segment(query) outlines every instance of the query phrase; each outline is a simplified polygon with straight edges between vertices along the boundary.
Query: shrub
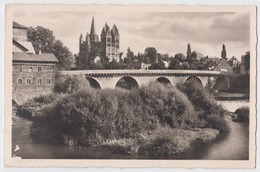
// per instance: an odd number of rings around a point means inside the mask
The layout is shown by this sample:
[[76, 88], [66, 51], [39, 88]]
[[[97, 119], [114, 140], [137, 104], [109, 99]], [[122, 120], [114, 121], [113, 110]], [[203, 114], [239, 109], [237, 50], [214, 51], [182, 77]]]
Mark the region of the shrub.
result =
[[242, 107], [237, 109], [234, 113], [237, 114], [237, 119], [235, 121], [241, 122], [245, 122], [248, 123], [249, 121], [249, 107], [244, 106]]
[[214, 114], [212, 115], [208, 115], [206, 118], [207, 123], [208, 121], [208, 126], [209, 128], [213, 128], [218, 130], [223, 133], [224, 132], [229, 132], [230, 130], [228, 123], [226, 121], [223, 116], [218, 115]]
[[81, 76], [75, 75], [69, 76], [57, 75], [56, 78], [56, 80], [54, 88], [54, 92], [59, 93], [69, 93], [69, 94], [82, 90], [86, 89], [90, 89], [91, 86], [90, 85], [87, 79], [86, 79]]
[[221, 105], [218, 105], [216, 101], [212, 95], [198, 83], [195, 81], [191, 81], [193, 80], [183, 83], [179, 83], [177, 84], [177, 88], [186, 94], [188, 98], [192, 103], [197, 111], [201, 113], [202, 115], [217, 114], [223, 114], [224, 112], [224, 110]]
[[191, 127], [191, 122], [196, 120], [198, 116], [195, 112], [194, 108], [186, 96], [174, 87], [165, 86], [159, 83], [150, 83], [148, 86], [142, 87], [136, 91], [140, 92], [138, 96], [141, 98], [143, 112], [151, 115], [155, 115], [159, 117], [160, 121], [163, 125], [168, 125], [172, 127], [179, 128]]
[[225, 132], [229, 131], [229, 127], [227, 123], [224, 118], [224, 114], [226, 113], [222, 106], [217, 103], [213, 96], [208, 90], [209, 89], [204, 89], [200, 84], [195, 81], [191, 81], [183, 83], [178, 83], [176, 87], [185, 93], [194, 106], [196, 111], [200, 114], [200, 118], [201, 120], [205, 120], [207, 122], [206, 126], [209, 127], [217, 129], [221, 132]]
[[187, 138], [181, 136], [179, 131], [178, 130], [174, 130], [168, 127], [164, 127], [157, 130], [151, 135], [147, 136], [144, 139], [143, 143], [140, 147], [138, 151], [141, 155], [142, 154], [150, 156], [163, 156], [176, 155], [176, 154], [184, 151], [189, 147], [190, 143], [189, 138], [185, 137]]
[[[63, 96], [49, 106], [42, 107], [41, 113], [47, 114], [46, 118], [48, 127], [56, 130], [50, 134], [58, 138], [62, 138], [65, 135], [72, 138], [78, 138], [78, 142], [88, 145], [99, 144], [106, 140], [125, 138], [126, 139], [135, 138], [139, 133], [147, 131], [152, 131], [156, 129], [160, 126], [170, 126], [174, 128], [191, 128], [200, 124], [197, 114], [186, 96], [175, 88], [173, 87], [166, 87], [158, 83], [152, 83], [146, 86], [127, 91], [122, 89], [110, 90], [99, 90], [91, 88], [74, 90], [71, 94], [58, 94]], [[52, 98], [48, 98], [38, 98], [36, 102], [49, 102]]]
[[22, 117], [29, 118], [29, 119], [33, 117], [37, 117], [39, 115], [43, 115], [47, 113], [37, 113], [45, 106], [47, 106], [54, 103], [56, 101], [60, 100], [65, 95], [59, 94], [51, 93], [53, 94], [38, 96], [40, 97], [35, 97], [34, 99], [30, 100], [24, 104], [19, 106], [17, 110], [17, 115]]

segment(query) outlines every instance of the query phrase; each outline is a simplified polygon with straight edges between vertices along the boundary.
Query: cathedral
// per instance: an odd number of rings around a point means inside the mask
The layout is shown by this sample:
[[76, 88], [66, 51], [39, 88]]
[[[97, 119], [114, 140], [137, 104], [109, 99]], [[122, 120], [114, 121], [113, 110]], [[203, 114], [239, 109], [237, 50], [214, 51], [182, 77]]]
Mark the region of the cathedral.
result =
[[78, 62], [81, 66], [85, 66], [90, 65], [91, 61], [97, 62], [96, 58], [101, 60], [101, 62], [105, 59], [109, 60], [110, 61], [114, 60], [119, 61], [120, 57], [119, 46], [119, 38], [120, 38], [118, 29], [117, 29], [116, 25], [113, 25], [112, 29], [105, 23], [100, 36], [100, 40], [99, 37], [96, 33], [95, 28], [94, 18], [93, 16], [90, 31], [90, 33], [87, 33], [85, 39], [82, 34], [80, 35], [79, 40], [79, 47]]

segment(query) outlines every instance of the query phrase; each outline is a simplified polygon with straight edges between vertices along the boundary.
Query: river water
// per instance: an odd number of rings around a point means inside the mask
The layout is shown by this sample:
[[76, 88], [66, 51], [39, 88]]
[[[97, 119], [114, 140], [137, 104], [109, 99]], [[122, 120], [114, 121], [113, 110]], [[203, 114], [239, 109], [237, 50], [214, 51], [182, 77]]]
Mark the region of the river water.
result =
[[[12, 141], [12, 145], [13, 151], [18, 144], [20, 150], [14, 153], [16, 155], [26, 159], [94, 159], [148, 159], [152, 157], [150, 157], [125, 155], [112, 153], [112, 152], [102, 150], [98, 150], [90, 147], [72, 148], [67, 147], [59, 145], [53, 145], [42, 143], [36, 143], [30, 138], [29, 133], [32, 122], [26, 119], [21, 119], [20, 123], [13, 124], [12, 131], [13, 129]], [[249, 156], [249, 131], [248, 124], [238, 123], [234, 122], [227, 118], [227, 121], [229, 125], [231, 130], [229, 134], [225, 134], [220, 135], [213, 141], [209, 143], [200, 143], [196, 144], [187, 152], [177, 157], [167, 157], [170, 159], [196, 159], [219, 160], [248, 160]], [[217, 101], [221, 104], [229, 111], [233, 112], [239, 107], [244, 106], [248, 106], [248, 101]]]

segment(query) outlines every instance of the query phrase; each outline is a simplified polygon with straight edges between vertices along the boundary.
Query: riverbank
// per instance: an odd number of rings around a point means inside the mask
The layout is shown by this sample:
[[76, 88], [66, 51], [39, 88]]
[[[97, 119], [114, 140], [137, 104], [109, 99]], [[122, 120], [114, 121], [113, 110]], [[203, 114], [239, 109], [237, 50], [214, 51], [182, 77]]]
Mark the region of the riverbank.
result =
[[228, 101], [229, 99], [229, 101], [236, 100], [247, 100], [249, 99], [249, 95], [248, 94], [238, 93], [215, 93], [214, 96], [216, 100], [224, 101]]

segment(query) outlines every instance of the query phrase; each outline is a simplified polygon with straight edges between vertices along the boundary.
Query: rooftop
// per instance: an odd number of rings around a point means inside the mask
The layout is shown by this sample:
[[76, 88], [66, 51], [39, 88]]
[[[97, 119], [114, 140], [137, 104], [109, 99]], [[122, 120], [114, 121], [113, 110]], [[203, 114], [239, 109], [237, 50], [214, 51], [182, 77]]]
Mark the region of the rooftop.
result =
[[18, 23], [13, 21], [13, 28], [27, 29], [29, 28]]
[[42, 62], [57, 63], [58, 61], [56, 57], [55, 58], [54, 54], [49, 53], [35, 54], [29, 54], [21, 52], [15, 52], [17, 53], [13, 53], [13, 61], [20, 62]]

